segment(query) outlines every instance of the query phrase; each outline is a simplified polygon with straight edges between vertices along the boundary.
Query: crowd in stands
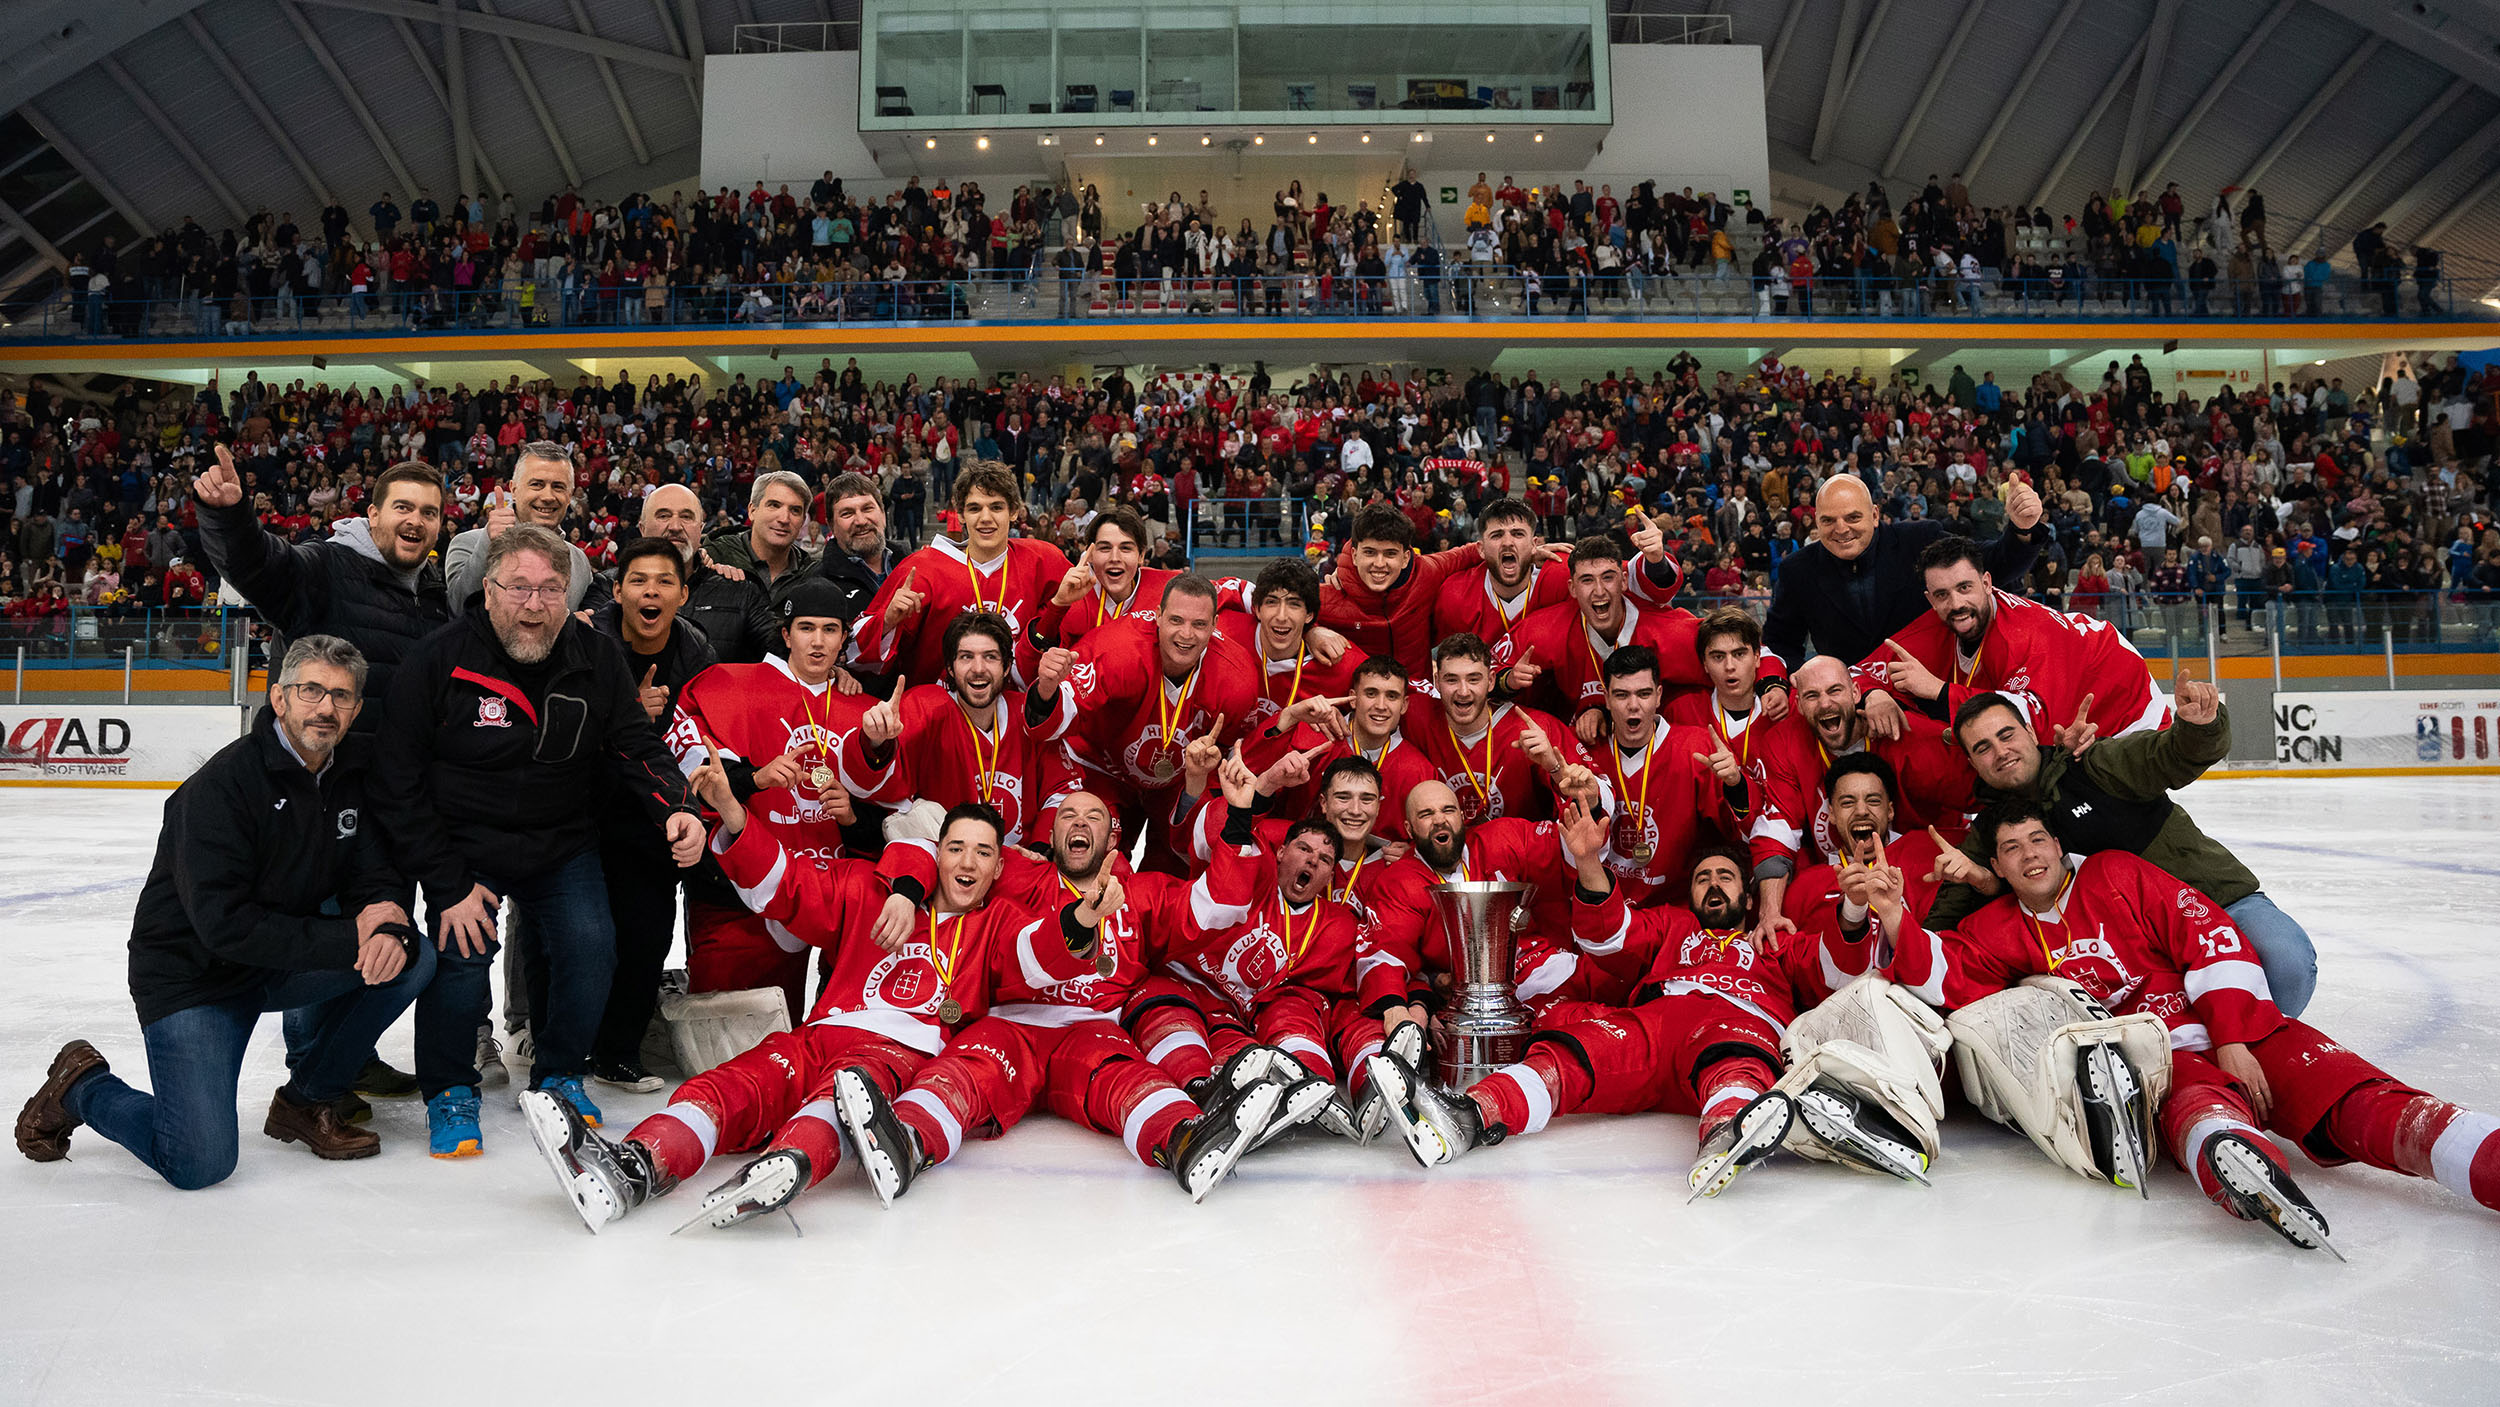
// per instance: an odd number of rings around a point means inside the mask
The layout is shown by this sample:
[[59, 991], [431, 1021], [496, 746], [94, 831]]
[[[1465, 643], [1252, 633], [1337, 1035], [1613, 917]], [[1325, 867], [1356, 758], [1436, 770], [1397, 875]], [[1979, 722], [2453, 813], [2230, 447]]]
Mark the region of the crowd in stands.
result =
[[2027, 473], [2046, 501], [2054, 534], [2022, 591], [2130, 626], [2193, 627], [2204, 603], [2229, 604], [2226, 628], [2279, 601], [2302, 638], [2375, 639], [2380, 621], [2410, 639], [2443, 592], [2476, 605], [2500, 597], [2500, 532], [2492, 528], [2495, 377], [2425, 357], [2374, 387], [2346, 388], [2338, 378], [2164, 394], [2140, 358], [2078, 383], [2049, 372], [2016, 387], [1954, 365], [1948, 377], [1811, 374], [1776, 361], [1709, 374], [1691, 354], [1569, 386], [1537, 375], [1348, 373], [1277, 384], [1261, 365], [1243, 376], [1198, 372], [1077, 382], [1026, 375], [870, 384], [855, 364], [714, 385], [670, 376], [381, 391], [245, 379], [153, 400], [132, 384], [101, 400], [64, 401], [39, 381], [9, 399], [0, 458], [0, 595], [20, 634], [58, 633], [73, 606], [178, 611], [212, 602], [189, 484], [212, 442], [230, 443], [260, 520], [290, 541], [324, 538], [388, 464], [423, 458], [446, 472], [453, 528], [477, 527], [502, 502], [520, 446], [549, 438], [573, 449], [579, 482], [565, 530], [599, 565], [632, 536], [644, 494], [669, 482], [695, 489], [713, 526], [735, 530], [757, 475], [786, 468], [819, 489], [795, 549], [812, 555], [825, 538], [832, 479], [855, 471], [878, 484], [897, 545], [916, 546], [938, 528], [958, 466], [1003, 460], [1023, 478], [1033, 534], [1072, 544], [1096, 511], [1125, 504], [1146, 520], [1156, 566], [1240, 547], [1329, 551], [1362, 505], [1397, 505], [1427, 545], [1470, 541], [1487, 501], [1523, 498], [1557, 542], [1620, 527], [1636, 508], [1668, 521], [1696, 596], [1761, 603], [1787, 555], [1810, 538], [1815, 485], [1844, 470], [1863, 476], [1893, 519], [1942, 518], [1985, 540], [2002, 531], [2010, 476]]
[[1160, 304], [1190, 311], [1444, 311], [1474, 311], [1497, 285], [1506, 311], [1587, 311], [1593, 298], [1637, 306], [1700, 283], [1750, 291], [1757, 313], [1912, 315], [2042, 308], [2210, 316], [2400, 315], [2408, 277], [2423, 317], [2446, 315], [2440, 251], [2391, 245], [2381, 224], [2351, 236], [2352, 273], [2337, 272], [2323, 238], [2305, 255], [2268, 221], [2260, 193], [2225, 190], [2197, 217], [2178, 192], [2095, 195], [2079, 216], [1976, 205], [1960, 178], [1930, 178], [1897, 206], [1883, 185], [1792, 217], [1645, 180], [1618, 197], [1611, 183], [1527, 187], [1480, 172], [1447, 230], [1411, 169], [1371, 204], [1288, 183], [1264, 211], [1219, 210], [1208, 193], [1108, 208], [1095, 186], [1020, 184], [994, 207], [978, 182], [911, 181], [882, 197], [852, 193], [829, 172], [809, 186], [592, 202], [569, 190], [526, 211], [510, 196], [416, 194], [404, 209], [387, 190], [356, 220], [336, 203], [308, 222], [269, 209], [213, 234], [193, 218], [129, 248], [111, 239], [73, 257], [66, 272], [68, 325], [101, 334], [159, 331], [158, 309], [185, 310], [188, 334], [239, 335], [336, 311], [418, 327], [947, 318], [969, 315], [977, 280], [1008, 286], [1032, 304], [1051, 285], [1063, 315], [1081, 315], [1100, 290], [1130, 304], [1144, 283], [1204, 291]]

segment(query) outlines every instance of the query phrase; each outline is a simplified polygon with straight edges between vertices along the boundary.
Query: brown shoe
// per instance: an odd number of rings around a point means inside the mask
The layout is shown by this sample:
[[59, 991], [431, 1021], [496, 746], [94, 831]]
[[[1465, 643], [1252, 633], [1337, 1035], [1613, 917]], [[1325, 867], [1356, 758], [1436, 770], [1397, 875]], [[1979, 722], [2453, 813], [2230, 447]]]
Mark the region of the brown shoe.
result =
[[265, 1134], [280, 1141], [304, 1143], [316, 1156], [328, 1160], [348, 1160], [376, 1156], [381, 1143], [377, 1135], [343, 1122], [336, 1102], [314, 1103], [298, 1099], [284, 1086], [275, 1091], [264, 1127]]
[[66, 1110], [65, 1097], [72, 1086], [89, 1074], [108, 1070], [106, 1059], [85, 1040], [72, 1040], [59, 1051], [51, 1065], [45, 1082], [23, 1107], [14, 1127], [17, 1149], [31, 1161], [46, 1162], [62, 1160], [66, 1155], [70, 1133], [83, 1122]]

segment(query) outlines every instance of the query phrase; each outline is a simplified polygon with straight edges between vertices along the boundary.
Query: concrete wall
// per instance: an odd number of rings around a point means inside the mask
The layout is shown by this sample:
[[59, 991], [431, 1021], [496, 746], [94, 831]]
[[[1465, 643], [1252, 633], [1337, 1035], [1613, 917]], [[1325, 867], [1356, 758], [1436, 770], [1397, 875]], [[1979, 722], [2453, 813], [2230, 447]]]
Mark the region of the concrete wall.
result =
[[787, 183], [800, 192], [828, 168], [841, 179], [882, 176], [859, 134], [859, 56], [857, 52], [709, 56], [705, 62], [700, 177], [703, 188], [744, 187], [761, 178], [769, 185]]

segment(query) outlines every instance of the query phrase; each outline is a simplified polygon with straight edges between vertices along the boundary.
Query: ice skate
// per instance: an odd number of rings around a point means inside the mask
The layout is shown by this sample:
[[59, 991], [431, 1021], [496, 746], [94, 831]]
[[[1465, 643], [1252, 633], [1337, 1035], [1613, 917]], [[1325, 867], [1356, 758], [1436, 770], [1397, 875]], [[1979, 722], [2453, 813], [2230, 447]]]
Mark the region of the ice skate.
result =
[[916, 1137], [897, 1117], [888, 1098], [860, 1068], [852, 1067], [837, 1073], [835, 1100], [837, 1116], [845, 1134], [849, 1137], [883, 1206], [888, 1207], [907, 1190], [922, 1161]]
[[691, 1217], [680, 1224], [672, 1234], [700, 1224], [717, 1230], [785, 1207], [810, 1181], [812, 1169], [806, 1154], [796, 1149], [776, 1149], [751, 1160], [734, 1176], [707, 1195]]
[[1262, 1082], [1246, 1089], [1232, 1091], [1179, 1129], [1164, 1152], [1165, 1162], [1195, 1204], [1231, 1172], [1241, 1157], [1254, 1146], [1273, 1118], [1286, 1090], [1275, 1082]]
[[666, 1193], [676, 1183], [660, 1171], [641, 1144], [609, 1141], [596, 1132], [568, 1102], [542, 1089], [522, 1094], [519, 1104], [524, 1124], [590, 1231], [596, 1233], [646, 1200]]
[[1796, 1108], [1787, 1095], [1775, 1090], [1759, 1095], [1705, 1139], [1688, 1177], [1689, 1193], [1687, 1204], [1699, 1197], [1716, 1197], [1748, 1168], [1765, 1160], [1778, 1150], [1795, 1122]]
[[2136, 1190], [2149, 1201], [2146, 1175], [2150, 1157], [2143, 1138], [2143, 1089], [2135, 1071], [2115, 1046], [2097, 1043], [2077, 1049], [2077, 1089], [2083, 1103], [2094, 1160], [2114, 1185]]
[[1279, 1076], [1262, 1081], [1262, 1085], [1280, 1090], [1280, 1100], [1274, 1117], [1252, 1146], [1254, 1150], [1297, 1128], [1303, 1127], [1321, 1119], [1335, 1098], [1334, 1087], [1329, 1082], [1308, 1076], [1290, 1079]]
[[2197, 1154], [2203, 1179], [2219, 1190], [2216, 1200], [2238, 1217], [2270, 1226], [2291, 1243], [2304, 1249], [2326, 1249], [2340, 1261], [2345, 1259], [2329, 1240], [2327, 1220], [2296, 1186], [2277, 1160], [2269, 1157], [2246, 1135], [2230, 1129], [2210, 1134]]
[[[1354, 1102], [1351, 1115], [1354, 1139], [1359, 1144], [1368, 1144], [1380, 1135], [1389, 1119], [1387, 1103], [1379, 1082], [1367, 1079], [1364, 1093]], [[1411, 1021], [1402, 1023], [1388, 1038], [1384, 1050], [1413, 1066], [1418, 1064], [1422, 1057], [1423, 1035], [1421, 1027]]]
[[1372, 1083], [1383, 1093], [1387, 1114], [1419, 1164], [1427, 1168], [1447, 1164], [1479, 1146], [1498, 1140], [1487, 1129], [1473, 1101], [1464, 1095], [1442, 1096], [1405, 1060], [1387, 1053], [1370, 1056], [1367, 1067]]
[[1926, 1185], [1927, 1158], [1914, 1135], [1881, 1106], [1836, 1081], [1824, 1077], [1795, 1097], [1796, 1113], [1812, 1137], [1849, 1165]]

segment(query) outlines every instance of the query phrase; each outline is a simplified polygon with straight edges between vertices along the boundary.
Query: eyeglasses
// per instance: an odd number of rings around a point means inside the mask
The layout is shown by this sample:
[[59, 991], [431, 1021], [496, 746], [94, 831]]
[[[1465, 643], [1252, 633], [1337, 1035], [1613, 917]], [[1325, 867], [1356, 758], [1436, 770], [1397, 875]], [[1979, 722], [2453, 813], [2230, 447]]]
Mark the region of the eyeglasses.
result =
[[568, 588], [563, 585], [553, 585], [534, 587], [524, 587], [496, 581], [491, 583], [499, 589], [524, 604], [539, 602], [554, 602], [563, 599]]
[[359, 695], [354, 689], [334, 689], [307, 681], [284, 686], [306, 707], [318, 706], [325, 698], [336, 708], [343, 711], [356, 705]]

